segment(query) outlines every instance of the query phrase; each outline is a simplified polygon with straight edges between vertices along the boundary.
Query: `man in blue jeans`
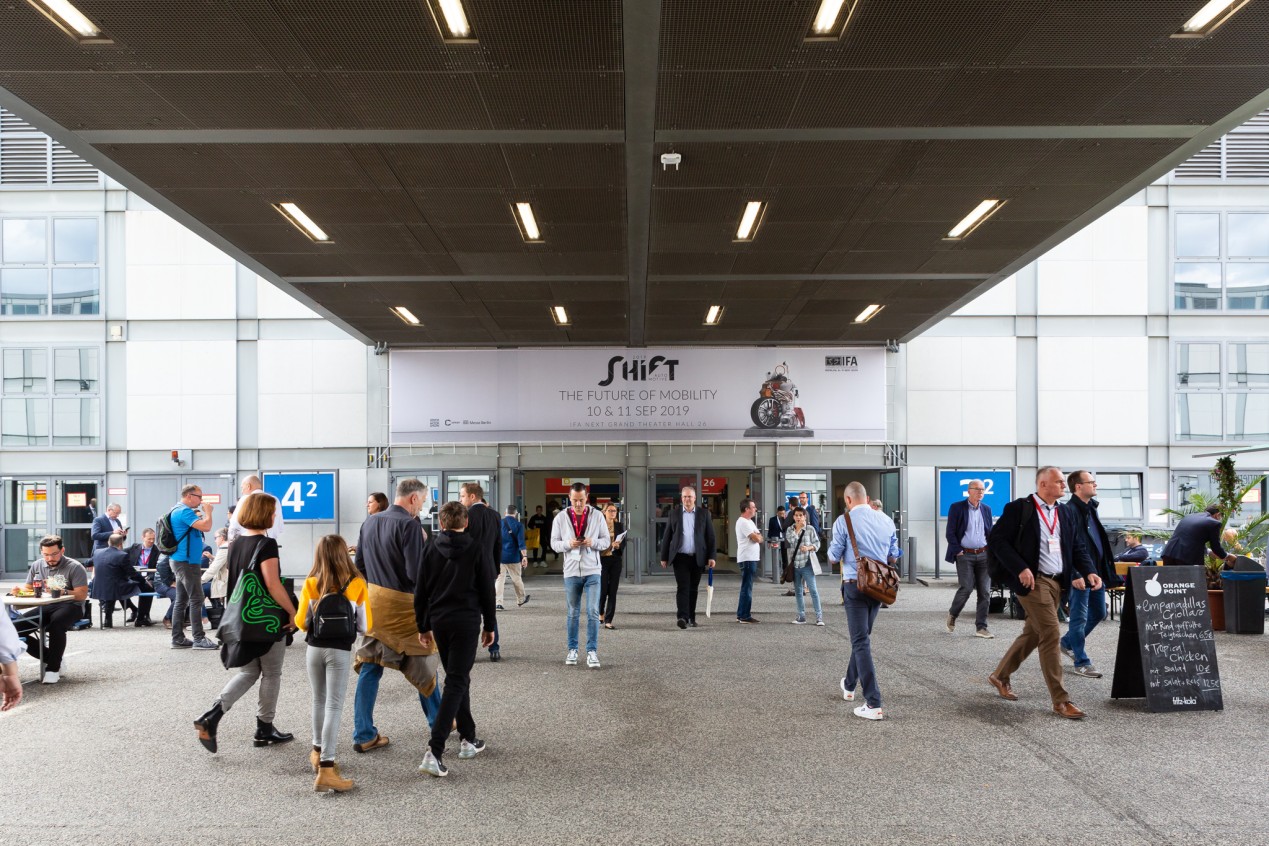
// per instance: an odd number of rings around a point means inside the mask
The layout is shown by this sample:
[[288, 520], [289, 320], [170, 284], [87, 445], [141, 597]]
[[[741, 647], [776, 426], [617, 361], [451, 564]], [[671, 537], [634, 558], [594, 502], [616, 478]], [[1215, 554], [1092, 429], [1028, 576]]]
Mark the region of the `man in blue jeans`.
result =
[[1095, 668], [1085, 649], [1087, 637], [1106, 616], [1106, 587], [1122, 583], [1114, 568], [1111, 544], [1098, 515], [1098, 502], [1095, 498], [1097, 483], [1089, 471], [1080, 470], [1069, 474], [1068, 483], [1073, 496], [1063, 508], [1062, 518], [1070, 520], [1081, 532], [1102, 584], [1094, 589], [1085, 584], [1084, 579], [1073, 578], [1069, 595], [1069, 619], [1068, 630], [1059, 643], [1062, 653], [1075, 661], [1074, 674], [1088, 678], [1101, 678], [1103, 674]]
[[581, 482], [572, 484], [569, 496], [571, 506], [555, 516], [552, 527], [551, 548], [564, 557], [563, 571], [567, 605], [567, 649], [565, 665], [578, 664], [580, 605], [584, 594], [587, 614], [587, 667], [600, 669], [597, 647], [599, 620], [599, 594], [602, 566], [600, 553], [611, 545], [611, 540], [603, 514], [588, 505], [588, 489]]
[[744, 623], [759, 623], [751, 614], [753, 585], [761, 556], [761, 544], [763, 537], [754, 520], [757, 513], [756, 503], [752, 499], [746, 498], [740, 502], [740, 515], [735, 525], [736, 543], [736, 556], [741, 575], [740, 593], [737, 611], [737, 621]]
[[861, 482], [853, 481], [846, 486], [843, 497], [852, 524], [848, 527], [845, 515], [839, 516], [833, 525], [833, 534], [829, 552], [830, 563], [841, 562], [842, 590], [851, 642], [851, 654], [846, 676], [841, 679], [840, 687], [844, 700], [854, 701], [856, 685], [861, 683], [866, 702], [853, 710], [856, 716], [870, 720], [883, 720], [882, 702], [871, 651], [870, 636], [881, 603], [861, 593], [856, 586], [858, 555], [880, 561], [896, 560], [900, 555], [894, 523], [885, 514], [870, 507], [866, 490]]

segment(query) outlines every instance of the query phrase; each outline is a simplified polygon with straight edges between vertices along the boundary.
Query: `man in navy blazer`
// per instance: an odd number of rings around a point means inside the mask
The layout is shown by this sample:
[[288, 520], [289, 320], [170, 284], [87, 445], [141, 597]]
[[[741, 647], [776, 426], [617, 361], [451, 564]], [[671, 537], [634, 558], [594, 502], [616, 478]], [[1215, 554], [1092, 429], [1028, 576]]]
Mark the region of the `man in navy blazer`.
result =
[[1203, 565], [1205, 547], [1209, 547], [1216, 557], [1225, 559], [1231, 565], [1237, 557], [1225, 551], [1221, 544], [1222, 522], [1222, 513], [1219, 506], [1213, 505], [1200, 512], [1186, 516], [1179, 521], [1161, 554], [1163, 565]]
[[988, 538], [988, 545], [1005, 576], [1006, 583], [1017, 595], [1026, 613], [1024, 628], [988, 679], [1002, 699], [1013, 701], [1018, 698], [1011, 687], [1011, 676], [1032, 652], [1038, 650], [1041, 667], [1052, 701], [1054, 712], [1067, 719], [1080, 719], [1086, 714], [1073, 704], [1063, 685], [1058, 614], [1063, 590], [1067, 587], [1101, 589], [1102, 582], [1090, 557], [1080, 528], [1070, 519], [1065, 519], [1058, 501], [1066, 489], [1066, 482], [1059, 468], [1045, 465], [1036, 472], [1037, 493], [1008, 503]]
[[92, 551], [93, 555], [107, 547], [110, 536], [116, 533], [127, 535], [125, 530], [118, 518], [121, 512], [121, 506], [117, 503], [111, 503], [107, 506], [105, 514], [98, 516], [93, 520], [91, 534], [93, 544]]
[[992, 530], [993, 517], [990, 507], [982, 502], [986, 487], [981, 479], [973, 479], [969, 482], [967, 500], [958, 501], [949, 507], [946, 537], [948, 549], [944, 559], [956, 566], [959, 585], [948, 612], [946, 628], [949, 633], [954, 633], [955, 623], [969, 597], [971, 590], [976, 590], [977, 598], [975, 620], [976, 636], [982, 638], [994, 638], [988, 628], [987, 618], [989, 610], [991, 586], [987, 555], [987, 536]]
[[788, 518], [786, 508], [782, 505], [777, 508], [776, 513], [769, 520], [767, 535], [768, 543], [773, 550], [779, 550], [779, 563], [782, 571], [787, 562], [787, 541], [784, 536], [788, 526], [792, 524], [792, 520]]
[[666, 569], [672, 562], [677, 586], [676, 597], [678, 628], [697, 627], [696, 610], [699, 586], [703, 570], [715, 568], [716, 540], [710, 513], [705, 507], [696, 505], [697, 494], [693, 487], [686, 486], [681, 489], [681, 505], [674, 508], [668, 519], [659, 552], [661, 566]]

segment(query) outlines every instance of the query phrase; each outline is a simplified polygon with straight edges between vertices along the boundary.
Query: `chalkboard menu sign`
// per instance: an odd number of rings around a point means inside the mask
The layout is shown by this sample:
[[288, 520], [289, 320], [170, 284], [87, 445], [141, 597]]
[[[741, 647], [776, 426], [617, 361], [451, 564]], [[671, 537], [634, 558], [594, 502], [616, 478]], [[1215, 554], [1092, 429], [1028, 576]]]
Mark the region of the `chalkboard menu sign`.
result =
[[1204, 569], [1197, 566], [1137, 566], [1129, 569], [1111, 696], [1115, 699], [1145, 697], [1150, 711], [1223, 710], [1223, 702]]

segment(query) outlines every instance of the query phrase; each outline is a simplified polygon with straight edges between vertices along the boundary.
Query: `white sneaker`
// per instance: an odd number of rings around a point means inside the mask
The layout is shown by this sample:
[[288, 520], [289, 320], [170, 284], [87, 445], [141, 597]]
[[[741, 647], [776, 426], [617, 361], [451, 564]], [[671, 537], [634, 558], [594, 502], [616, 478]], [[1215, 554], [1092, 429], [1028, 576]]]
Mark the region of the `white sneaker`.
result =
[[569, 649], [564, 664], [570, 666], [578, 664], [578, 649]]
[[486, 749], [486, 745], [484, 741], [477, 738], [473, 743], [463, 739], [460, 744], [459, 758], [465, 760], [471, 759], [475, 757]]
[[429, 748], [425, 753], [424, 757], [418, 768], [419, 774], [428, 774], [437, 777], [445, 777], [449, 774], [447, 767], [433, 755], [432, 751]]
[[855, 693], [853, 689], [848, 690], [846, 684], [846, 680], [844, 676], [840, 681], [839, 685], [843, 695], [843, 699], [848, 702], [854, 701], [855, 697]]
[[800, 625], [804, 625], [806, 622], [804, 615], [793, 620], [791, 624]]
[[57, 684], [60, 680], [60, 671], [45, 671], [44, 677], [42, 680], [42, 684]]
[[817, 618], [815, 625], [821, 627], [825, 626], [825, 623], [824, 623], [822, 618]]
[[854, 709], [854, 714], [859, 717], [869, 720], [880, 720], [884, 719], [884, 714], [882, 708], [871, 708], [865, 704]]
[[601, 665], [597, 655], [597, 652], [592, 650], [587, 652], [587, 666], [593, 669], [597, 669], [601, 667]]

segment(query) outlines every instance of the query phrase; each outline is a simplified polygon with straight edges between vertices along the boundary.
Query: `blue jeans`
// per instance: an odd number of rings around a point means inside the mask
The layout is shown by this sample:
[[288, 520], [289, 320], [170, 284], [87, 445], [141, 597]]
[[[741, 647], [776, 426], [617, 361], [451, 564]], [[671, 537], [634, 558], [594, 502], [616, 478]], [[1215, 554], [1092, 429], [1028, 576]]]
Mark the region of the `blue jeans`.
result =
[[805, 583], [809, 588], [817, 621], [822, 619], [822, 607], [816, 579], [812, 566], [808, 565], [794, 570], [794, 591], [796, 598], [797, 613], [800, 620], [805, 618], [805, 606], [803, 594], [803, 584]]
[[882, 703], [870, 647], [870, 637], [873, 625], [880, 607], [880, 603], [861, 594], [853, 581], [842, 583], [842, 592], [851, 643], [851, 654], [845, 679], [846, 690], [853, 690], [857, 684], [862, 684], [866, 704], [871, 708], [880, 708]]
[[1104, 587], [1096, 590], [1079, 590], [1072, 588], [1069, 595], [1069, 623], [1067, 632], [1060, 641], [1062, 647], [1071, 650], [1074, 654], [1076, 667], [1090, 666], [1092, 663], [1085, 650], [1085, 641], [1094, 629], [1106, 616], [1106, 592]]
[[743, 620], [751, 618], [753, 585], [759, 562], [755, 561], [738, 562], [742, 578], [737, 611], [737, 618]]
[[[381, 665], [365, 663], [361, 665], [355, 690], [353, 743], [363, 744], [372, 740], [380, 734], [374, 724], [373, 716], [381, 679], [384, 669]], [[438, 680], [432, 694], [426, 697], [420, 693], [419, 699], [430, 730], [439, 709], [442, 696], [441, 686]]]
[[585, 594], [587, 620], [587, 651], [597, 651], [597, 645], [599, 621], [599, 611], [598, 606], [601, 575], [596, 573], [591, 575], [568, 577], [564, 579], [568, 611], [566, 628], [569, 651], [578, 649], [579, 636], [580, 602], [584, 590]]

